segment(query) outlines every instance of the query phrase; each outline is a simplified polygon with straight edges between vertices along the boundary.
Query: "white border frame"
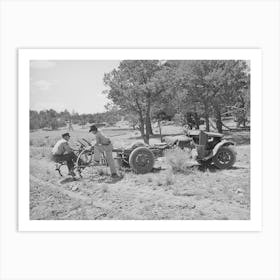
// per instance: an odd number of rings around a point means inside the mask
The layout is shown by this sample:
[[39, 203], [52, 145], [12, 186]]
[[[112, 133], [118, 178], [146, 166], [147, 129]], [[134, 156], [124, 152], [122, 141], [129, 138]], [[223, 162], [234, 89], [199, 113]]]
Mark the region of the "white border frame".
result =
[[[262, 227], [262, 159], [258, 149], [262, 146], [262, 113], [262, 94], [261, 90], [262, 86], [261, 79], [262, 81], [261, 49], [18, 49], [18, 85], [19, 107], [18, 121], [19, 135], [18, 147], [19, 155], [19, 181], [18, 192], [19, 196], [18, 215], [18, 231], [78, 231], [121, 231], [261, 231]], [[26, 163], [29, 158], [29, 76], [30, 60], [102, 60], [143, 59], [228, 59], [251, 60], [251, 180], [251, 199], [251, 220], [214, 220], [209, 221], [203, 220], [164, 220], [154, 221], [142, 220], [144, 221], [90, 220], [77, 221], [69, 220], [29, 220], [29, 164]]]

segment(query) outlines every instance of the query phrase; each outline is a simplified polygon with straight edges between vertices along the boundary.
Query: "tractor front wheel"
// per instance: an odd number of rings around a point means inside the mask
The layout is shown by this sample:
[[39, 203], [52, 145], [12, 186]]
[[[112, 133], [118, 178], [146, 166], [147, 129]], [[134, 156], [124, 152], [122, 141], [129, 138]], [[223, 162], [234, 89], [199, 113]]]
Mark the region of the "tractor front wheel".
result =
[[236, 154], [232, 147], [228, 146], [222, 146], [217, 152], [214, 158], [213, 159], [213, 163], [217, 168], [221, 169], [225, 169], [229, 168], [233, 166], [236, 160]]

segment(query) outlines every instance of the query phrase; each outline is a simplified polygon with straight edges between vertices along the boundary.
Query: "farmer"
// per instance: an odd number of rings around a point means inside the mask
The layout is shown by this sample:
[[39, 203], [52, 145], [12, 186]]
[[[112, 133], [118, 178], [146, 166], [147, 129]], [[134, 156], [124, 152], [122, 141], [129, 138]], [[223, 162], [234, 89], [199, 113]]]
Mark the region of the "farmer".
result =
[[109, 138], [105, 137], [98, 129], [94, 124], [90, 128], [89, 132], [91, 132], [95, 135], [95, 139], [96, 141], [94, 147], [94, 160], [97, 166], [100, 162], [101, 153], [105, 152], [106, 159], [108, 164], [110, 168], [112, 178], [120, 178], [117, 174], [115, 165], [114, 160], [112, 155], [112, 151], [113, 147], [111, 142]]
[[69, 133], [66, 133], [62, 134], [62, 139], [59, 140], [55, 145], [52, 150], [52, 160], [56, 162], [59, 162], [66, 161], [69, 173], [68, 174], [68, 175], [75, 176], [75, 174], [73, 170], [74, 168], [74, 162], [77, 158], [73, 151], [73, 150], [69, 145], [70, 134]]

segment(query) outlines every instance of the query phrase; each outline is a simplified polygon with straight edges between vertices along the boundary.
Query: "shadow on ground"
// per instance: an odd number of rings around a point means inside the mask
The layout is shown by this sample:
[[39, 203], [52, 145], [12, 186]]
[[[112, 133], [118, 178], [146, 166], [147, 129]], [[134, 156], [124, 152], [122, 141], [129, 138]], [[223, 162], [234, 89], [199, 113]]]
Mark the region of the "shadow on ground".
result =
[[58, 182], [61, 184], [64, 184], [76, 181], [79, 179], [71, 177], [67, 177], [62, 179]]
[[[220, 169], [213, 165], [206, 165], [208, 166], [202, 165], [198, 165], [197, 167], [197, 171], [198, 170], [202, 172], [206, 172], [206, 171], [210, 172], [209, 171], [213, 173], [224, 170], [224, 169]], [[240, 167], [234, 166], [230, 168], [225, 169], [227, 170], [234, 170], [247, 169], [244, 167]]]

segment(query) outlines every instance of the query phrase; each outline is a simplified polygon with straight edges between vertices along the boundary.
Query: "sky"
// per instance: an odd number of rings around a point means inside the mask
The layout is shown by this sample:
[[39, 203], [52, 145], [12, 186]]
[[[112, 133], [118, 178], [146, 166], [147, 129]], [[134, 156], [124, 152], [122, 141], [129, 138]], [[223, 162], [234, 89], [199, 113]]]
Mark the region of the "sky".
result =
[[53, 109], [60, 112], [66, 109], [70, 112], [74, 111], [80, 113], [90, 113], [105, 112], [104, 104], [105, 106], [109, 101], [103, 93], [101, 92], [106, 89], [103, 82], [104, 73], [107, 73], [118, 67], [120, 61], [104, 60], [58, 60], [54, 61], [42, 60], [34, 60], [30, 62], [30, 109], [40, 111], [38, 110]]

